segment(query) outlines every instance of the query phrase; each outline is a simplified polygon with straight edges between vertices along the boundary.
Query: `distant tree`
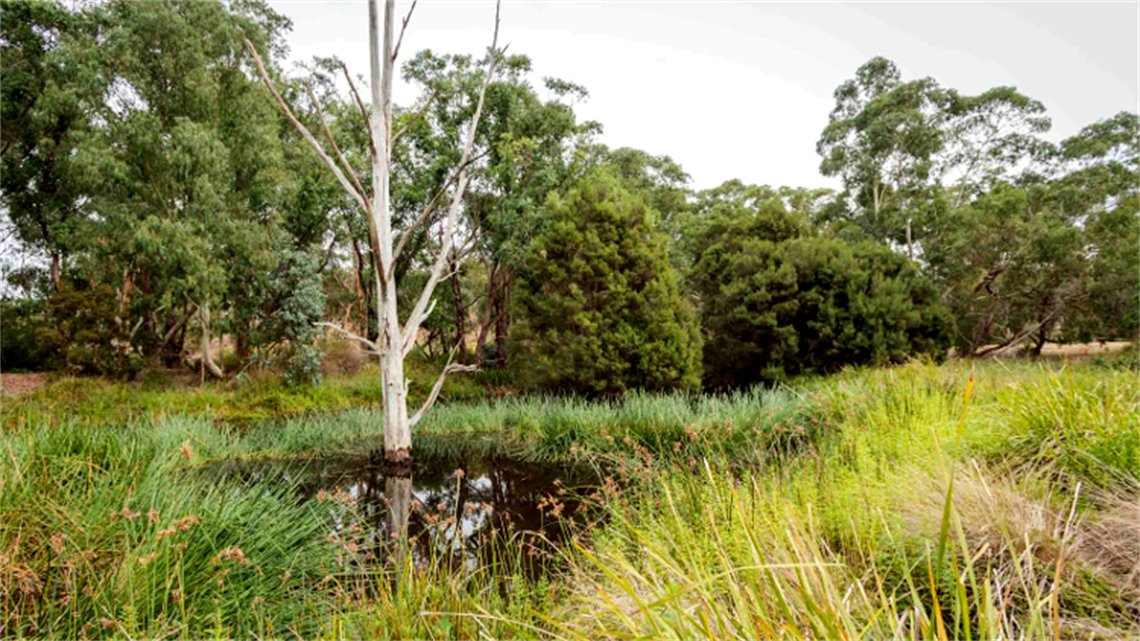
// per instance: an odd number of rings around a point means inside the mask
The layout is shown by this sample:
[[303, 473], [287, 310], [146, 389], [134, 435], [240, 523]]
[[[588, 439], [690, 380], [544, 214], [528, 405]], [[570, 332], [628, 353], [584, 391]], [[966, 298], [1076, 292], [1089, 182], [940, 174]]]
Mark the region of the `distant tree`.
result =
[[551, 387], [587, 393], [608, 394], [633, 389], [659, 390], [697, 387], [700, 379], [700, 333], [694, 312], [680, 294], [676, 276], [669, 263], [667, 240], [653, 225], [654, 214], [641, 199], [630, 192], [616, 175], [598, 168], [579, 180], [565, 196], [551, 194], [546, 205], [547, 227], [529, 246], [525, 268], [520, 272], [525, 342], [533, 349]]
[[830, 373], [848, 365], [893, 363], [921, 353], [942, 357], [949, 342], [951, 321], [932, 285], [907, 258], [879, 244], [864, 242], [853, 244], [816, 235], [802, 212], [789, 211], [780, 198], [768, 198], [752, 206], [724, 204], [717, 209], [701, 234], [701, 256], [691, 275], [692, 285], [699, 294], [705, 337], [704, 360], [705, 384], [709, 387], [733, 387], [778, 380], [800, 373]]
[[[849, 238], [863, 237], [904, 247], [911, 258], [918, 256], [926, 227], [938, 223], [937, 218], [969, 201], [997, 177], [1011, 177], [1025, 160], [1047, 152], [1047, 145], [1035, 136], [1051, 127], [1040, 102], [1024, 96], [1011, 87], [997, 87], [972, 97], [943, 87], [933, 78], [904, 81], [896, 64], [878, 56], [857, 69], [855, 78], [842, 83], [835, 91], [835, 106], [817, 144], [823, 175], [841, 177], [845, 189], [836, 201], [821, 212], [820, 220], [850, 228]], [[939, 198], [947, 200], [944, 207], [932, 202]]]
[[1136, 269], [1136, 247], [1140, 239], [1140, 185], [1140, 128], [1136, 114], [1125, 113], [1090, 126], [1065, 141], [1042, 162], [1015, 183], [1000, 180], [959, 211], [931, 236], [924, 257], [933, 276], [945, 286], [945, 296], [958, 320], [957, 346], [962, 353], [983, 355], [1029, 343], [1033, 353], [1039, 354], [1045, 343], [1132, 337], [1137, 333], [1137, 309], [1140, 304], [1140, 277]]

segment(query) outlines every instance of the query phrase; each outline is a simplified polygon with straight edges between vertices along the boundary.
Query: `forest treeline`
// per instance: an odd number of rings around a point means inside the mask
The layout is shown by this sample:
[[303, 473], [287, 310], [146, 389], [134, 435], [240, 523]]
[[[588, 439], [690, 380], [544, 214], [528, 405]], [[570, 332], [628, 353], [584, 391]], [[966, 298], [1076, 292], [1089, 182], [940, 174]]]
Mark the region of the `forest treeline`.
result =
[[[713, 189], [695, 191], [682, 167], [669, 156], [600, 144], [603, 123], [580, 120], [573, 107], [590, 96], [571, 80], [536, 77], [526, 54], [512, 53], [488, 88], [474, 143], [447, 280], [437, 288], [418, 343], [423, 355], [499, 370], [514, 384], [584, 393], [734, 387], [859, 364], [896, 363], [916, 355], [985, 355], [1001, 349], [1039, 352], [1046, 341], [1135, 340], [1140, 326], [1140, 123], [1135, 113], [1109, 114], [1056, 145], [1046, 139], [1051, 122], [1042, 103], [1007, 86], [969, 96], [926, 77], [909, 79], [889, 60], [874, 57], [834, 91], [835, 105], [816, 143], [822, 175], [839, 178], [841, 189], [773, 187], [730, 180]], [[260, 0], [157, 2], [112, 1], [88, 4], [6, 1], [0, 8], [0, 201], [8, 229], [29, 260], [6, 260], [0, 364], [5, 369], [54, 369], [131, 376], [148, 367], [193, 365], [221, 378], [256, 370], [279, 371], [289, 383], [316, 383], [327, 348], [323, 322], [375, 340], [378, 323], [368, 220], [274, 102], [243, 42], [249, 39], [297, 120], [346, 159], [360, 184], [370, 184], [366, 72], [328, 56], [293, 68], [288, 61], [289, 20]], [[395, 109], [391, 185], [398, 296], [415, 300], [443, 238], [445, 215], [485, 71], [477, 56], [424, 51], [405, 56], [399, 71], [420, 93]], [[212, 356], [210, 338], [230, 336], [234, 352]], [[708, 154], [734, 141], [709, 141]]]

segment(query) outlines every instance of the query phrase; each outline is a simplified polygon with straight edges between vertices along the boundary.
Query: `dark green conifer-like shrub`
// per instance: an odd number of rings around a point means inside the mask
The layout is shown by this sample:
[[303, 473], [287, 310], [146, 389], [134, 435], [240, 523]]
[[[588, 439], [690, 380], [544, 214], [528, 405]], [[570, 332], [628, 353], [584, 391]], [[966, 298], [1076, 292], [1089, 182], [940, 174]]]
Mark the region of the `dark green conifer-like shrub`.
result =
[[702, 256], [693, 269], [692, 282], [701, 299], [701, 314], [705, 333], [704, 368], [707, 387], [739, 386], [776, 381], [795, 374], [834, 372], [848, 365], [897, 363], [920, 353], [942, 358], [951, 338], [952, 320], [930, 281], [904, 256], [880, 244], [865, 242], [852, 244], [833, 238], [822, 237], [776, 200], [751, 211], [739, 209], [707, 224], [704, 234]]
[[535, 355], [548, 387], [591, 394], [619, 393], [631, 389], [657, 390], [698, 387], [700, 379], [701, 338], [694, 309], [681, 295], [676, 276], [669, 263], [667, 239], [654, 228], [651, 210], [609, 173], [599, 170], [586, 175], [564, 197], [552, 193], [546, 205], [547, 228], [531, 242], [520, 280], [524, 343]]

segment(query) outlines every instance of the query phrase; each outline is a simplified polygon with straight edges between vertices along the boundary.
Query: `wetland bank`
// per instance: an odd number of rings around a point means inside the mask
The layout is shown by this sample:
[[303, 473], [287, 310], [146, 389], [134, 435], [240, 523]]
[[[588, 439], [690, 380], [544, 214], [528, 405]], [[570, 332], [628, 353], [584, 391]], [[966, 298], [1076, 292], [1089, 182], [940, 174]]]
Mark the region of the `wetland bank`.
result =
[[[376, 448], [382, 424], [371, 409], [233, 426], [201, 415], [146, 416], [124, 423], [75, 413], [57, 424], [33, 420], [3, 434], [3, 612], [5, 637], [318, 637], [553, 638], [650, 636], [784, 636], [792, 627], [830, 636], [850, 632], [934, 634], [939, 625], [975, 636], [1065, 636], [1120, 637], [1140, 632], [1137, 616], [1138, 386], [1133, 369], [1094, 364], [987, 364], [864, 369], [783, 388], [725, 395], [628, 396], [620, 403], [532, 397], [440, 406], [424, 427], [411, 478], [388, 478]], [[39, 411], [34, 398], [3, 412]]]
[[[1135, 111], [1135, 6], [1109, 2], [1000, 12], [976, 3], [815, 8], [761, 3], [590, 3], [284, 2], [280, 0], [0, 0], [0, 639], [781, 639], [1039, 640], [1140, 638], [1140, 188], [1140, 116]], [[851, 52], [887, 49], [915, 68]]]

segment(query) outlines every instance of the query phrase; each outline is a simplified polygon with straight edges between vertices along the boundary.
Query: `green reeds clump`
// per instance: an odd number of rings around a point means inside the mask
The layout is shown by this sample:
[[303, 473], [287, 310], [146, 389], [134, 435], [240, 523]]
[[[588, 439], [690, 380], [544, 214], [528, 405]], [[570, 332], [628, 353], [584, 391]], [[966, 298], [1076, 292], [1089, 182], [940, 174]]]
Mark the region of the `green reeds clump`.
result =
[[1098, 369], [1068, 365], [1059, 371], [1050, 371], [1034, 380], [1020, 383], [1005, 391], [996, 418], [1008, 426], [1002, 444], [1008, 455], [1021, 462], [1030, 462], [1036, 465], [1054, 464], [1068, 473], [1102, 487], [1110, 487], [1124, 479], [1140, 481], [1140, 389], [1135, 372]]
[[743, 474], [727, 464], [718, 447], [706, 448], [698, 473], [683, 467], [658, 472], [633, 495], [607, 497], [609, 526], [571, 555], [578, 599], [547, 618], [560, 635], [582, 638], [1012, 638], [1130, 638], [1140, 632], [1140, 610], [1133, 585], [1140, 576], [1140, 544], [1127, 516], [1140, 517], [1135, 486], [1117, 484], [1111, 495], [1087, 499], [1097, 507], [1084, 510], [1079, 485], [1058, 483], [1052, 470], [1030, 467], [990, 469], [972, 458], [996, 433], [991, 410], [1000, 404], [999, 386], [987, 385], [982, 410], [967, 407], [975, 387], [967, 369], [958, 381], [947, 380], [945, 369], [916, 366], [884, 372], [870, 372], [838, 382], [856, 390], [877, 389], [878, 394], [823, 388], [822, 394], [842, 404], [840, 429], [813, 449], [782, 465], [757, 467]]
[[312, 508], [297, 503], [288, 485], [253, 488], [198, 483], [180, 471], [198, 456], [195, 443], [208, 443], [201, 430], [178, 444], [169, 440], [170, 431], [142, 425], [108, 427], [70, 423], [58, 426], [38, 425], [4, 437], [0, 500], [3, 521], [0, 530], [0, 601], [4, 602], [0, 630], [3, 637], [76, 638], [182, 638], [274, 636], [314, 629], [314, 611], [320, 607], [313, 588], [320, 576], [325, 522]]

